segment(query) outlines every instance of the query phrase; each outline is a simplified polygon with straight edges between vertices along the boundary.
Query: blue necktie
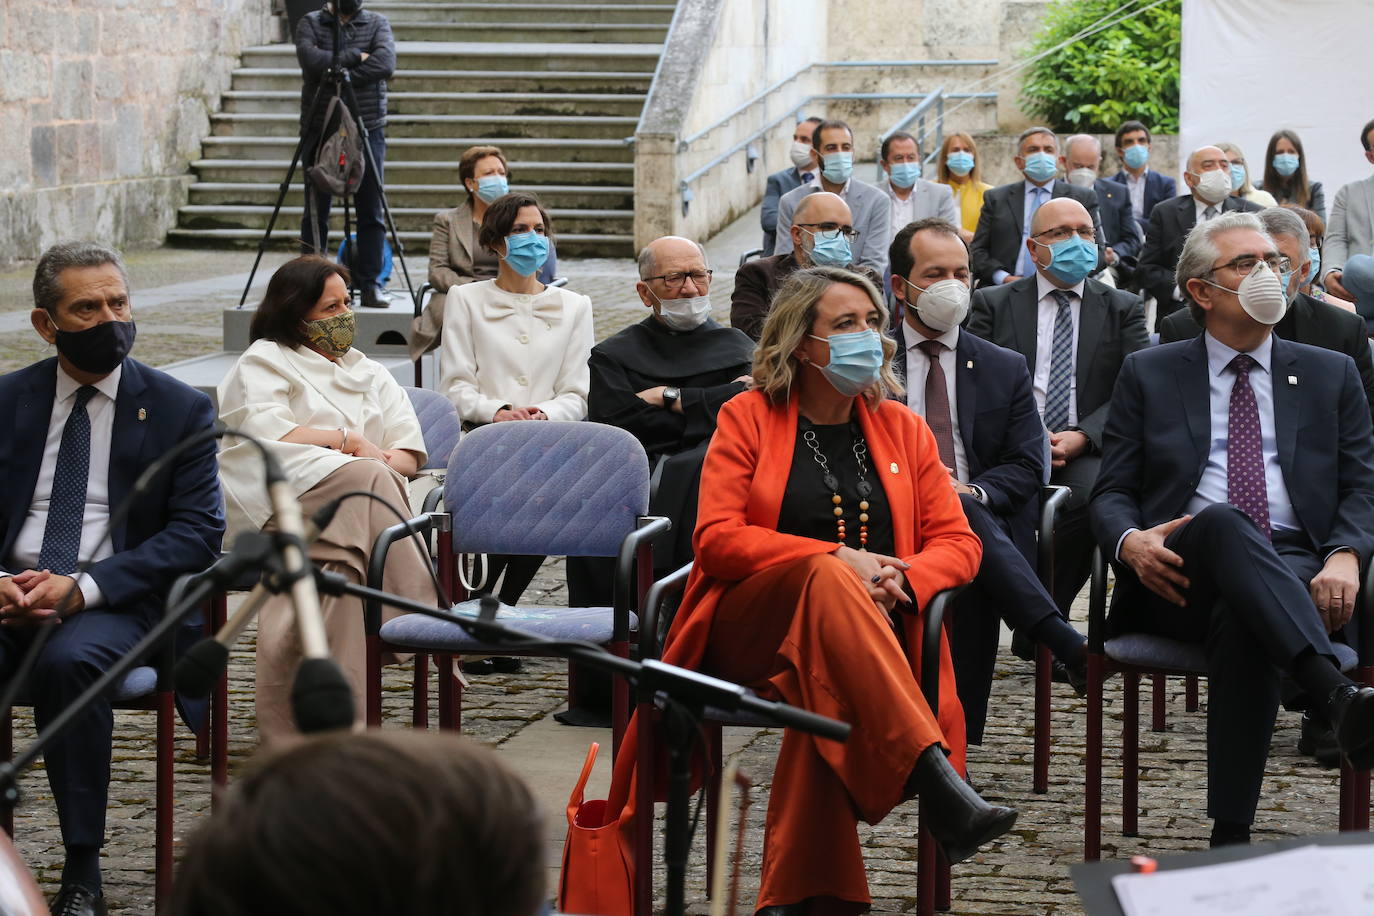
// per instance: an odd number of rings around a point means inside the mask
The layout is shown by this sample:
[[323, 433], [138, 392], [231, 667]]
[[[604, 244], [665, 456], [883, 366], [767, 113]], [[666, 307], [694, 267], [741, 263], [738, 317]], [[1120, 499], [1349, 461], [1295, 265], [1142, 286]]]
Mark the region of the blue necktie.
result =
[[1026, 214], [1023, 235], [1021, 241], [1021, 250], [1016, 272], [1018, 276], [1024, 277], [1033, 275], [1036, 270], [1033, 259], [1026, 245], [1035, 212], [1044, 204], [1049, 191], [1042, 187], [1035, 188], [1030, 212]]
[[1063, 290], [1054, 290], [1051, 294], [1058, 304], [1053, 329], [1049, 376], [1043, 420], [1045, 427], [1052, 432], [1059, 432], [1069, 425], [1069, 398], [1073, 369], [1073, 335], [1071, 311], [1072, 296]]
[[75, 403], [64, 426], [54, 475], [47, 519], [37, 569], [47, 569], [58, 575], [70, 575], [77, 567], [84, 517], [90, 460], [91, 430], [87, 404], [98, 391], [93, 386], [83, 386], [77, 391]]

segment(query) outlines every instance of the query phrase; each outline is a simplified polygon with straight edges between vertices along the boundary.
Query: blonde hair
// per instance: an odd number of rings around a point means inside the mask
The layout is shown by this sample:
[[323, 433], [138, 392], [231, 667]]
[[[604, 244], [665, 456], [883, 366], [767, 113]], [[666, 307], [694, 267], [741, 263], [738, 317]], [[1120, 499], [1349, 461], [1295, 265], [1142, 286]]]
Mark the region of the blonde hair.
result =
[[868, 278], [848, 270], [829, 267], [812, 267], [798, 270], [789, 277], [775, 295], [753, 356], [753, 377], [759, 389], [775, 403], [788, 398], [799, 364], [795, 352], [815, 326], [817, 302], [832, 285], [844, 283], [861, 290], [868, 296], [879, 315], [879, 335], [882, 342], [883, 362], [879, 382], [864, 394], [872, 407], [889, 393], [901, 394], [904, 389], [890, 367], [897, 343], [883, 331], [888, 325], [889, 313], [878, 290]]
[[[938, 156], [938, 183], [949, 184], [953, 181], [969, 180], [976, 187], [981, 181], [981, 168], [976, 143], [968, 133], [962, 132], [952, 132], [945, 135]], [[974, 158], [974, 166], [968, 175], [962, 178], [953, 175], [947, 164], [947, 158], [951, 145], [957, 140], [961, 140], [971, 147]]]
[[1245, 171], [1245, 179], [1241, 187], [1231, 192], [1233, 194], [1237, 193], [1243, 197], [1255, 190], [1250, 175], [1250, 169], [1243, 152], [1236, 144], [1229, 142], [1220, 142], [1213, 145], [1224, 152], [1228, 157], [1239, 156]]

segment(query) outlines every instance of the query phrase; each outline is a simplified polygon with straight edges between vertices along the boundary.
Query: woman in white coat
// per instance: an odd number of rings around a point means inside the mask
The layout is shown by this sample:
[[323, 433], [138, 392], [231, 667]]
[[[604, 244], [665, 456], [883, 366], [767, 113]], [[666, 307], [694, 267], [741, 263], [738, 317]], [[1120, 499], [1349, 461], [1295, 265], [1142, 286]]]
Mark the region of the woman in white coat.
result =
[[[420, 426], [410, 401], [388, 370], [352, 347], [354, 320], [348, 303], [347, 270], [325, 258], [307, 255], [285, 263], [272, 277], [250, 327], [251, 344], [217, 389], [222, 421], [264, 442], [278, 460], [306, 516], [352, 491], [372, 492], [408, 515], [406, 482], [426, 459]], [[290, 686], [302, 655], [289, 598], [273, 597], [260, 609], [257, 648], [257, 720], [262, 741], [274, 741], [295, 732], [290, 709]], [[362, 582], [376, 535], [400, 519], [373, 498], [345, 498], [332, 522], [308, 550], [315, 563]], [[261, 457], [249, 443], [230, 439], [219, 457], [230, 535], [275, 527], [264, 486]], [[330, 648], [353, 688], [356, 716], [362, 718], [365, 659], [361, 603], [357, 599], [320, 596]], [[385, 587], [417, 601], [436, 602], [427, 559], [411, 542], [401, 542], [389, 554]]]
[[[580, 420], [586, 417], [589, 385], [588, 359], [593, 341], [592, 307], [587, 296], [542, 284], [536, 276], [548, 256], [553, 230], [546, 212], [533, 194], [514, 192], [497, 199], [488, 208], [476, 242], [498, 257], [498, 274], [494, 279], [452, 287], [445, 304], [442, 344], [443, 377], [440, 388], [455, 405], [466, 428], [491, 423], [549, 420]], [[505, 572], [498, 596], [503, 603], [515, 604], [538, 569], [542, 558], [489, 556], [487, 577], [479, 591], [492, 592], [499, 574]]]

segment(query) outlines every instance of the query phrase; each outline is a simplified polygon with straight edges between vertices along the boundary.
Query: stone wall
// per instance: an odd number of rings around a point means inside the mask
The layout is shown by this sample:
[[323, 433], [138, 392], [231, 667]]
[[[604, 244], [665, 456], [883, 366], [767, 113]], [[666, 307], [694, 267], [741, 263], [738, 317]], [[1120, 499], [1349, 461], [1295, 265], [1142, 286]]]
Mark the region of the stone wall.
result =
[[272, 0], [5, 0], [0, 6], [0, 177], [0, 270], [34, 259], [48, 243], [79, 235], [126, 247], [161, 243], [185, 197], [188, 163], [199, 155], [199, 145], [243, 47], [281, 39], [282, 24], [271, 14]]

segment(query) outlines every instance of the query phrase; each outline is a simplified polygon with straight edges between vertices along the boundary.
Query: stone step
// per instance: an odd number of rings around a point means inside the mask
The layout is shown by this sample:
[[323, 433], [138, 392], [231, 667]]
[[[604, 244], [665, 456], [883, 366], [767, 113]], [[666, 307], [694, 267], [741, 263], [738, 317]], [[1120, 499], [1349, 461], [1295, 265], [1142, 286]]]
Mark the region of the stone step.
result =
[[516, 43], [541, 42], [662, 43], [666, 38], [668, 24], [652, 22], [618, 23], [563, 21], [561, 17], [553, 16], [537, 21], [465, 21], [448, 22], [392, 20], [391, 25], [396, 40], [418, 42], [458, 42]]
[[[500, 92], [568, 94], [572, 93], [645, 95], [652, 81], [652, 72], [576, 71], [448, 70], [400, 69], [388, 82], [388, 92]], [[234, 92], [285, 91], [299, 96], [302, 80], [300, 70], [293, 66], [288, 68], [242, 68], [234, 71], [232, 85]]]
[[[447, 114], [422, 115], [388, 114], [386, 130], [387, 140], [413, 138], [443, 138], [455, 136], [475, 136], [498, 144], [509, 138], [624, 140], [634, 134], [639, 117], [575, 117]], [[245, 136], [256, 137], [297, 136], [300, 129], [300, 111], [283, 113], [211, 114], [212, 137]]]
[[435, 22], [458, 23], [493, 22], [572, 22], [618, 24], [652, 23], [666, 25], [671, 21], [676, 4], [636, 2], [615, 3], [589, 2], [584, 3], [548, 2], [477, 3], [473, 2], [416, 2], [412, 0], [374, 0], [367, 5], [369, 9], [387, 16], [393, 25], [399, 22]]
[[[633, 210], [633, 186], [586, 186], [559, 184], [533, 184], [523, 181], [512, 185], [512, 189], [535, 194], [546, 207], [554, 210], [568, 211], [586, 208], [590, 210]], [[191, 186], [189, 203], [193, 205], [216, 206], [236, 205], [273, 206], [279, 191], [279, 184], [260, 182], [211, 182], [201, 181]], [[453, 206], [467, 198], [463, 187], [457, 183], [439, 184], [404, 184], [393, 181], [387, 182], [386, 191], [389, 205], [398, 208], [427, 208], [440, 209]], [[287, 194], [284, 204], [298, 207], [303, 205], [303, 184], [297, 179]], [[394, 170], [388, 169], [390, 178], [395, 179]]]
[[[461, 113], [467, 115], [591, 116], [639, 118], [645, 99], [643, 94], [585, 93], [439, 92], [388, 91], [388, 111], [394, 115], [436, 115]], [[275, 114], [300, 111], [301, 95], [298, 88], [294, 90], [252, 91], [231, 90], [223, 94], [223, 112], [233, 114]]]
[[[588, 234], [559, 232], [555, 238], [559, 256], [615, 258], [634, 257], [633, 236], [627, 233]], [[169, 243], [193, 246], [216, 247], [255, 248], [262, 240], [262, 229], [228, 228], [194, 229], [179, 227], [171, 230], [168, 235]], [[407, 262], [417, 286], [422, 280], [423, 266], [431, 234], [427, 227], [424, 231], [398, 230], [398, 234], [407, 253]], [[293, 225], [284, 225], [280, 218], [272, 233], [271, 243], [277, 250], [292, 250], [300, 235], [299, 216]], [[330, 241], [335, 245], [342, 239], [341, 227], [330, 231]]]
[[[641, 72], [652, 75], [662, 50], [661, 44], [569, 43], [523, 43], [411, 41], [397, 41], [398, 67], [431, 70], [495, 70], [528, 72], [577, 70], [588, 71]], [[262, 68], [297, 69], [294, 45], [280, 44], [257, 46], [245, 49], [241, 63], [243, 67]]]
[[[178, 225], [183, 228], [237, 228], [263, 231], [272, 215], [271, 205], [206, 205], [188, 204], [179, 208]], [[632, 233], [633, 210], [562, 209], [554, 208], [548, 211], [556, 234], [561, 236], [561, 230], [579, 234], [618, 233]], [[435, 213], [453, 205], [450, 199], [437, 199], [425, 207], [404, 207], [392, 205], [390, 209], [398, 230], [424, 232], [430, 231]], [[276, 224], [293, 226], [299, 229], [303, 208], [298, 206], [282, 206]], [[342, 225], [342, 208], [337, 206], [333, 215], [338, 225]]]
[[[498, 144], [509, 158], [528, 156], [547, 162], [592, 163], [633, 163], [633, 148], [622, 140], [588, 139], [502, 138]], [[399, 161], [443, 162], [454, 168], [463, 151], [472, 146], [492, 144], [492, 137], [406, 138], [388, 136], [387, 167]], [[208, 159], [264, 159], [289, 160], [298, 141], [295, 135], [277, 136], [210, 136], [202, 142], [202, 156]]]
[[[628, 191], [633, 185], [633, 162], [547, 162], [510, 160], [509, 172], [520, 186], [559, 185], [569, 187], [625, 187]], [[201, 159], [191, 164], [200, 182], [264, 184], [276, 189], [285, 176], [289, 166], [289, 158], [266, 159]], [[390, 154], [384, 168], [388, 182], [425, 185], [444, 185], [456, 182], [456, 158], [449, 161], [400, 161]], [[298, 184], [304, 179], [298, 166], [293, 183]]]

